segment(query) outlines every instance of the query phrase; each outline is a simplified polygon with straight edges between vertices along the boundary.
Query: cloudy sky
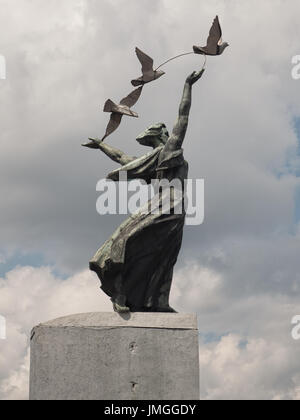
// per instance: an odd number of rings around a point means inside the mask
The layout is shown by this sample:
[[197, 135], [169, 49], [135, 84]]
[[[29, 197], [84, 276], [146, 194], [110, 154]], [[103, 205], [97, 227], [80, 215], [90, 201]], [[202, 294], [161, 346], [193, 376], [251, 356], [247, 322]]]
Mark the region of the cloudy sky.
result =
[[[137, 46], [155, 58], [157, 64], [174, 55], [190, 51], [193, 45], [205, 42], [212, 19], [218, 13], [223, 26], [224, 38], [231, 46], [222, 57], [208, 60], [206, 74], [194, 88], [193, 105], [189, 129], [184, 146], [192, 178], [205, 178], [205, 222], [202, 226], [186, 227], [182, 252], [176, 269], [171, 304], [181, 312], [198, 312], [200, 334], [201, 398], [206, 399], [300, 399], [300, 342], [291, 338], [291, 319], [300, 312], [300, 105], [299, 98], [300, 82], [292, 79], [292, 57], [300, 54], [299, 0], [187, 0], [0, 0], [0, 54], [7, 59], [7, 80], [0, 80], [0, 187], [1, 195], [0, 242], [0, 314], [7, 319], [7, 340], [0, 342], [0, 399], [26, 399], [28, 395], [28, 337], [31, 328], [38, 323], [70, 313], [112, 310], [108, 298], [100, 291], [97, 277], [88, 271], [88, 261], [120, 223], [121, 217], [99, 216], [96, 211], [96, 182], [117, 166], [97, 152], [83, 149], [79, 145], [90, 136], [102, 136], [108, 119], [101, 109], [105, 100], [111, 98], [117, 101], [130, 92], [130, 80], [139, 75], [140, 67], [133, 50]], [[171, 131], [176, 116], [184, 80], [188, 74], [201, 68], [203, 60], [198, 56], [188, 56], [166, 66], [167, 76], [147, 87], [136, 108], [141, 119], [125, 119], [119, 131], [108, 139], [111, 144], [133, 155], [141, 155], [147, 151], [134, 140], [149, 124], [164, 121]]]

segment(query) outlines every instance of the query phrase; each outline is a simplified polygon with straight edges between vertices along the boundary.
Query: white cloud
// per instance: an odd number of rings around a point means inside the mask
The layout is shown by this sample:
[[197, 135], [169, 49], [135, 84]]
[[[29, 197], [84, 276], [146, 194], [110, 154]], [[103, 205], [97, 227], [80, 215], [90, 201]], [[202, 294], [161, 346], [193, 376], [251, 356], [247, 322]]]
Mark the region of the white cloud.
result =
[[178, 303], [180, 309], [187, 308], [196, 310], [200, 308], [204, 312], [214, 311], [221, 303], [219, 291], [222, 287], [222, 279], [220, 274], [207, 268], [199, 268], [196, 262], [191, 262], [190, 264], [175, 272], [174, 286], [171, 297], [173, 299]]
[[0, 313], [7, 318], [7, 339], [0, 342], [0, 399], [28, 399], [28, 384], [29, 378], [28, 373], [29, 365], [28, 348], [31, 329], [36, 325], [45, 321], [72, 313], [97, 312], [110, 312], [112, 309], [110, 301], [100, 290], [96, 294], [99, 281], [94, 274], [87, 271], [80, 273], [65, 280], [59, 278], [52, 274], [50, 268], [20, 267], [8, 273], [5, 279], [0, 279]]
[[25, 357], [20, 357], [17, 361], [15, 370], [11, 370], [4, 378], [1, 382], [0, 393], [1, 399], [10, 400], [27, 400], [29, 391], [29, 380], [30, 358], [29, 348]]
[[244, 345], [244, 337], [231, 334], [222, 338], [218, 344], [200, 346], [201, 380], [201, 389], [202, 399], [219, 400], [258, 400], [299, 399], [299, 369], [300, 365], [295, 351], [289, 346], [263, 338], [251, 338]]
[[[177, 309], [185, 312], [187, 308], [198, 313], [199, 328], [201, 337], [200, 344], [200, 370], [201, 398], [213, 400], [224, 399], [261, 399], [265, 400], [280, 399], [298, 399], [300, 386], [300, 362], [298, 356], [300, 342], [293, 340], [291, 335], [292, 329], [291, 320], [300, 310], [298, 294], [292, 296], [281, 293], [256, 292], [249, 290], [240, 293], [238, 299], [233, 293], [227, 293], [227, 282], [225, 276], [206, 267], [193, 263], [176, 273], [172, 301]], [[216, 252], [224, 260], [225, 256]]]

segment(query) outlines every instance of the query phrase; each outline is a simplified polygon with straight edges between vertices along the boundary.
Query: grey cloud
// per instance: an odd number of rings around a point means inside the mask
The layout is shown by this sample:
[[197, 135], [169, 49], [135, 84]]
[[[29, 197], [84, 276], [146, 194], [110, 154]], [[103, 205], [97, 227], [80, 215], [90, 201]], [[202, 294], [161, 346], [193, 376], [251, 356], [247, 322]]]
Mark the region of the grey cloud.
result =
[[[173, 299], [180, 310], [199, 312], [202, 333], [237, 334], [221, 342], [218, 348], [204, 344], [203, 351], [209, 352], [206, 367], [210, 382], [204, 392], [205, 397], [221, 396], [222, 384], [221, 377], [230, 373], [225, 367], [214, 373], [210, 359], [219, 348], [220, 354], [237, 352], [239, 360], [229, 393], [237, 395], [241, 385], [237, 378], [239, 369], [252, 357], [263, 365], [266, 341], [262, 347], [262, 356], [253, 354], [252, 349], [239, 350], [235, 336], [246, 337], [255, 344], [262, 338], [270, 341], [291, 358], [297, 351], [286, 343], [284, 322], [297, 307], [299, 295], [299, 239], [294, 224], [294, 194], [300, 180], [286, 171], [287, 152], [297, 148], [297, 138], [293, 128], [293, 118], [300, 114], [297, 84], [291, 77], [291, 56], [298, 54], [300, 31], [298, 23], [299, 7], [297, 2], [254, 1], [250, 3], [220, 0], [201, 2], [194, 0], [155, 0], [107, 1], [51, 0], [41, 6], [38, 0], [1, 0], [1, 30], [0, 51], [7, 59], [7, 80], [0, 83], [1, 146], [0, 167], [1, 213], [1, 256], [16, 250], [30, 253], [41, 252], [48, 262], [71, 274], [86, 267], [89, 259], [119, 224], [121, 217], [99, 217], [96, 212], [96, 185], [114, 166], [102, 154], [81, 149], [80, 144], [90, 136], [102, 135], [108, 119], [101, 109], [106, 98], [118, 100], [131, 90], [129, 80], [139, 75], [140, 67], [133, 50], [137, 45], [154, 57], [158, 64], [173, 55], [190, 50], [193, 44], [205, 40], [212, 18], [218, 12], [224, 27], [224, 36], [231, 46], [222, 58], [208, 60], [207, 73], [194, 90], [192, 115], [185, 145], [185, 154], [190, 163], [191, 176], [204, 178], [206, 183], [206, 217], [204, 225], [196, 228], [186, 228], [183, 248], [177, 270]], [[135, 141], [136, 135], [153, 122], [165, 121], [170, 130], [175, 119], [183, 85], [186, 75], [202, 66], [202, 58], [190, 56], [166, 67], [167, 76], [146, 88], [136, 108], [140, 120], [125, 120], [119, 130], [107, 141], [133, 155], [146, 152]], [[298, 366], [292, 363], [278, 376], [269, 377], [267, 397], [295, 397], [297, 393], [289, 381], [297, 374]], [[26, 348], [20, 344], [23, 338], [18, 337], [22, 354], [10, 361], [12, 382], [17, 382], [15, 367], [26, 354]], [[271, 334], [263, 322], [253, 322], [256, 312], [269, 325], [273, 315], [273, 305], [278, 311]], [[184, 280], [190, 271], [186, 266], [190, 260], [203, 269], [192, 271], [191, 286]], [[39, 308], [34, 316], [43, 318]], [[282, 389], [276, 389], [278, 380], [282, 382]], [[10, 310], [0, 306], [0, 312]], [[285, 312], [285, 305], [292, 306]]]

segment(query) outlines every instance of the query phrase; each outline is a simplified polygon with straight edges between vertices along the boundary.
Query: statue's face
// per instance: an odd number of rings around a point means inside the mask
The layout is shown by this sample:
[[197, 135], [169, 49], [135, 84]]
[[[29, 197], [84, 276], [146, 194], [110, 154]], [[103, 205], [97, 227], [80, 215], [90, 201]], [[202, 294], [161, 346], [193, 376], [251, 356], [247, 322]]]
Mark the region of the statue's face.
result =
[[168, 140], [169, 136], [166, 126], [162, 123], [158, 123], [149, 127], [148, 129], [137, 137], [137, 141], [142, 145], [151, 147], [155, 148], [160, 146], [166, 144], [167, 140]]

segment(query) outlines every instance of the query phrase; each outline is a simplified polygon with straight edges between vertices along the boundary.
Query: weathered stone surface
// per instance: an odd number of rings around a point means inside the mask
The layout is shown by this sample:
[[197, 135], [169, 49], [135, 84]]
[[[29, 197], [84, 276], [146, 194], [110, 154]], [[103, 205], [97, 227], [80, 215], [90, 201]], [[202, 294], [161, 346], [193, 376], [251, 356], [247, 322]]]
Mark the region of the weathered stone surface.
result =
[[106, 327], [126, 327], [143, 328], [182, 329], [189, 329], [194, 330], [198, 329], [196, 316], [191, 314], [177, 314], [147, 313], [139, 313], [119, 314], [111, 312], [106, 313], [90, 313], [73, 315], [57, 319], [43, 324], [44, 326], [55, 327], [65, 327], [69, 326], [76, 327], [87, 327], [91, 328]]
[[151, 313], [137, 313], [124, 316], [114, 313], [92, 313], [65, 317], [34, 327], [31, 344], [30, 400], [176, 400], [199, 399], [199, 365], [197, 320], [195, 315]]

